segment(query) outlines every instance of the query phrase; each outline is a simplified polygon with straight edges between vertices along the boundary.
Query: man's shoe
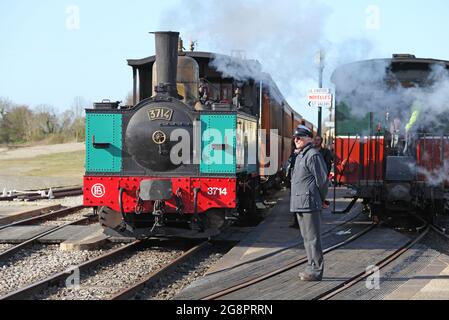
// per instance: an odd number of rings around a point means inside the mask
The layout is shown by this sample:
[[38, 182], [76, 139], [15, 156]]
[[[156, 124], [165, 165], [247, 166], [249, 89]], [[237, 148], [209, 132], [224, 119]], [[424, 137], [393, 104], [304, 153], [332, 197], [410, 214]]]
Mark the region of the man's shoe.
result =
[[310, 274], [304, 273], [300, 273], [299, 276], [300, 280], [303, 281], [321, 281], [322, 279], [322, 277], [318, 277]]

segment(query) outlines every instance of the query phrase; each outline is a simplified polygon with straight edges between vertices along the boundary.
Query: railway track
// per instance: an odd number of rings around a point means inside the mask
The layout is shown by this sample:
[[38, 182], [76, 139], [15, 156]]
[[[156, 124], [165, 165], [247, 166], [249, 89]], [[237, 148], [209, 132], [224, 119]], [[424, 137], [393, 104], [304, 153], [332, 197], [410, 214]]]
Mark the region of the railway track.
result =
[[[58, 283], [64, 282], [71, 276], [73, 272], [73, 268], [54, 274], [44, 279], [19, 289], [0, 297], [0, 300], [22, 300], [27, 299], [38, 293], [51, 286], [56, 286], [60, 284]], [[108, 252], [100, 256], [83, 263], [76, 266], [80, 273], [85, 271], [90, 268], [92, 268], [119, 255], [123, 254], [138, 247], [141, 244], [142, 240], [138, 240], [114, 250]]]
[[71, 187], [69, 188], [64, 188], [52, 190], [51, 187], [47, 193], [40, 191], [36, 191], [14, 192], [9, 195], [4, 195], [0, 196], [0, 201], [10, 201], [14, 200], [23, 201], [33, 201], [45, 199], [56, 199], [65, 197], [76, 196], [80, 195], [84, 192], [82, 187]]
[[193, 247], [174, 260], [168, 263], [164, 266], [158, 270], [150, 274], [140, 281], [122, 290], [116, 294], [111, 297], [110, 300], [125, 300], [130, 299], [133, 297], [145, 287], [155, 283], [163, 277], [168, 273], [179, 266], [183, 263], [188, 259], [193, 256], [208, 245], [210, 245], [210, 241], [205, 241]]
[[428, 233], [431, 228], [429, 225], [421, 234], [404, 245], [396, 250], [395, 252], [375, 264], [376, 268], [372, 268], [353, 277], [345, 281], [341, 284], [317, 296], [313, 300], [328, 300], [335, 296], [359, 283], [379, 270], [381, 270], [398, 259], [401, 256], [408, 250], [421, 241]]
[[393, 253], [377, 263], [375, 265], [376, 268], [372, 268], [353, 277], [344, 282], [340, 285], [333, 288], [328, 291], [321, 294], [317, 296], [314, 300], [328, 300], [356, 285], [358, 283], [364, 280], [376, 272], [381, 270], [388, 266], [397, 260], [411, 248], [417, 244], [432, 230], [449, 240], [449, 235], [446, 234], [445, 231], [434, 225], [427, 222], [427, 221], [415, 214], [414, 215], [417, 219], [423, 223], [423, 227], [417, 228], [417, 230], [423, 230], [419, 235], [398, 249]]
[[[7, 294], [0, 298], [0, 300], [8, 300], [29, 299], [34, 297], [43, 298], [51, 296], [51, 288], [58, 290], [65, 290], [67, 280], [71, 275], [75, 268], [79, 274], [88, 273], [97, 275], [102, 272], [109, 276], [113, 275], [108, 268], [114, 268], [115, 264], [120, 265], [129, 258], [125, 254], [137, 254], [144, 243], [152, 240], [137, 240], [137, 241], [110, 251], [100, 256], [78, 265], [72, 267], [68, 270], [54, 274], [46, 278]], [[189, 249], [170, 261], [143, 278], [140, 277], [139, 281], [133, 280], [131, 285], [123, 285], [111, 295], [104, 299], [111, 300], [122, 300], [131, 298], [137, 293], [142, 290], [145, 286], [156, 282], [169, 273], [188, 259], [210, 244], [209, 240], [193, 246]], [[80, 288], [87, 290], [89, 289], [88, 285], [82, 285]], [[48, 289], [47, 293], [42, 293]]]
[[[250, 278], [228, 287], [224, 289], [218, 290], [214, 293], [206, 295], [200, 298], [200, 300], [213, 300], [218, 299], [232, 293], [251, 286], [278, 275], [286, 272], [292, 269], [307, 263], [307, 257], [303, 256], [305, 257], [300, 258], [295, 261], [288, 264], [273, 271], [256, 276]], [[323, 253], [326, 254], [331, 252], [359, 238], [375, 228], [378, 225], [372, 224], [367, 227], [343, 241], [339, 243], [333, 245], [323, 250]]]
[[[17, 252], [22, 249], [34, 243], [39, 239], [63, 228], [70, 225], [74, 225], [86, 223], [90, 221], [90, 217], [84, 217], [70, 222], [59, 224], [61, 225], [54, 226], [49, 230], [44, 231], [36, 235], [30, 239], [22, 242], [0, 253], [0, 261], [4, 261]], [[74, 207], [70, 207], [46, 214], [22, 220], [14, 222], [4, 226], [1, 226], [0, 229], [1, 230], [11, 227], [26, 225], [39, 222], [45, 221], [49, 221], [55, 219], [61, 218], [77, 212], [83, 209], [83, 206], [76, 206]]]
[[[424, 224], [424, 226], [415, 230], [420, 230], [418, 235], [397, 248], [390, 254], [384, 257], [376, 263], [371, 268], [352, 276], [329, 289], [322, 292], [311, 298], [311, 300], [329, 300], [368, 278], [368, 277], [394, 263], [410, 249], [416, 245], [432, 230], [449, 240], [449, 236], [445, 231], [421, 219]], [[222, 289], [210, 294], [203, 296], [200, 300], [212, 300], [219, 299], [243, 289], [248, 288], [267, 279], [273, 278], [290, 270], [306, 263], [308, 258], [304, 257], [294, 262], [270, 272], [250, 278]], [[324, 250], [325, 255], [344, 246], [354, 241], [363, 235], [375, 228], [374, 224], [342, 242], [332, 246]]]
[[52, 205], [50, 206], [39, 209], [36, 216], [19, 220], [18, 221], [14, 221], [8, 224], [0, 226], [0, 230], [6, 229], [6, 228], [15, 226], [24, 225], [28, 225], [34, 223], [38, 223], [42, 221], [47, 221], [63, 217], [73, 213], [79, 211], [85, 207], [81, 205], [65, 208], [50, 212], [51, 213], [41, 213], [52, 209], [56, 206]]
[[[225, 269], [221, 269], [221, 270], [217, 272], [221, 272], [237, 268], [238, 267], [244, 266], [256, 261], [262, 260], [275, 255], [291, 249], [296, 247], [302, 244], [302, 240], [299, 241], [294, 243], [286, 247], [269, 253], [258, 257], [255, 259], [248, 260], [242, 263], [234, 265], [231, 267]], [[339, 228], [340, 228], [351, 223], [360, 217], [363, 213], [364, 212], [360, 212], [350, 219], [344, 221], [323, 232], [321, 236], [323, 237], [330, 234]], [[214, 271], [213, 273], [209, 273], [211, 274], [215, 273]]]
[[103, 252], [100, 250], [89, 252], [79, 252], [73, 253], [60, 251], [59, 245], [38, 243], [40, 239], [70, 225], [90, 224], [92, 222], [91, 217], [82, 217], [84, 206], [74, 206], [55, 211], [50, 213], [14, 222], [1, 227], [1, 229], [6, 229], [10, 227], [24, 226], [32, 224], [45, 226], [44, 230], [32, 236], [33, 237], [18, 244], [8, 245], [3, 245], [0, 254], [0, 267], [2, 270], [2, 277], [0, 277], [0, 295], [4, 294], [17, 288], [22, 285], [26, 285], [49, 274], [54, 271], [63, 270], [65, 264], [71, 261], [85, 261], [87, 257], [97, 256]]

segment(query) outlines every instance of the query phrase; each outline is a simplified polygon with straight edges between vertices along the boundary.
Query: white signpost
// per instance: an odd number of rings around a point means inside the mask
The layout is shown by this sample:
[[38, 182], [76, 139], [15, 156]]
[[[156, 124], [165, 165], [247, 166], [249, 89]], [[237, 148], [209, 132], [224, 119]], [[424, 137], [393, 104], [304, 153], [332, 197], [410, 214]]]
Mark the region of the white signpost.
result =
[[330, 89], [310, 89], [308, 95], [308, 105], [311, 107], [315, 107], [332, 108], [333, 96]]

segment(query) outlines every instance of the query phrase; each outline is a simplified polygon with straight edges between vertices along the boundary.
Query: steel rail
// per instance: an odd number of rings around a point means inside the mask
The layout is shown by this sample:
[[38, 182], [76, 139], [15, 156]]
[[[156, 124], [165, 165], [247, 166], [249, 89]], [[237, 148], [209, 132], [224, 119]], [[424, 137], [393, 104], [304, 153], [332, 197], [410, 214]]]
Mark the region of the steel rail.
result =
[[[80, 219], [63, 224], [59, 226], [56, 226], [50, 229], [40, 233], [29, 239], [18, 244], [7, 250], [0, 253], [0, 261], [6, 259], [19, 250], [33, 243], [37, 240], [45, 236], [61, 229], [67, 226], [72, 225], [80, 224], [89, 221], [90, 219], [89, 217], [85, 217]], [[15, 222], [5, 226], [1, 227], [0, 230], [6, 228], [37, 221], [40, 220], [44, 220], [48, 221], [54, 218], [65, 216], [83, 209], [83, 206], [75, 206], [60, 210], [47, 214]]]
[[[373, 274], [378, 270], [373, 269], [363, 272], [353, 277], [333, 288], [323, 293], [312, 299], [313, 300], [329, 300], [329, 299], [353, 286], [362, 280]], [[412, 240], [411, 240], [404, 245], [393, 253], [379, 262], [375, 266], [380, 270], [391, 263], [396, 260], [408, 250], [419, 242], [430, 231], [430, 226], [428, 226], [425, 231], [420, 234], [419, 236]]]
[[[36, 201], [38, 199], [44, 199], [47, 197], [41, 197], [38, 191], [41, 191], [39, 190], [31, 190], [29, 191], [16, 191], [14, 195], [4, 196], [0, 196], [0, 201], [9, 201], [13, 200], [17, 198], [22, 200], [27, 198], [30, 197], [36, 197]], [[53, 193], [59, 193], [57, 194], [66, 193], [70, 193], [81, 192], [82, 194], [83, 188], [83, 187], [63, 187], [59, 189], [54, 189], [52, 188]]]
[[[2, 230], [6, 228], [21, 225], [23, 225], [35, 222], [42, 220], [46, 220], [47, 221], [56, 218], [62, 217], [78, 211], [79, 211], [85, 207], [82, 205], [78, 205], [80, 206], [77, 206], [65, 208], [52, 212], [21, 220], [13, 222], [9, 224], [2, 226], [0, 226], [0, 230]], [[40, 210], [45, 210], [51, 208], [52, 206], [44, 208]]]
[[152, 273], [147, 276], [142, 280], [135, 284], [121, 291], [107, 300], [125, 300], [130, 299], [134, 296], [146, 286], [156, 282], [164, 276], [169, 272], [180, 265], [195, 254], [206, 246], [210, 244], [210, 240], [206, 240], [190, 249], [174, 260], [168, 263], [158, 270]]
[[61, 210], [62, 206], [61, 204], [57, 204], [55, 205], [51, 205], [32, 210], [31, 210], [16, 212], [6, 217], [1, 218], [0, 221], [0, 230], [10, 226], [14, 223], [18, 222], [19, 221], [24, 221], [31, 218], [42, 216], [48, 213], [53, 211]]
[[[201, 298], [198, 300], [213, 300], [224, 296], [234, 292], [250, 286], [285, 272], [308, 262], [307, 257], [304, 257], [283, 267], [268, 273], [258, 276], [257, 276], [245, 281], [227, 288], [208, 295]], [[339, 248], [355, 240], [375, 228], [378, 224], [371, 224], [370, 226], [364, 229], [358, 233], [343, 241], [339, 243], [327, 248], [323, 250], [323, 254], [326, 254]]]
[[8, 258], [15, 253], [25, 247], [33, 243], [37, 240], [52, 233], [70, 225], [73, 225], [83, 223], [89, 221], [90, 219], [89, 217], [85, 217], [62, 225], [51, 228], [51, 229], [41, 233], [28, 240], [25, 241], [7, 250], [0, 253], [0, 261], [4, 260]]
[[440, 235], [446, 238], [447, 239], [449, 239], [449, 235], [442, 229], [432, 224], [431, 226], [430, 224], [430, 228]]
[[[41, 291], [53, 285], [56, 285], [65, 280], [71, 276], [74, 268], [57, 273], [39, 281], [22, 288], [20, 288], [15, 291], [1, 297], [0, 296], [0, 300], [22, 300], [28, 298]], [[75, 267], [79, 270], [80, 273], [88, 269], [96, 266], [104, 262], [128, 251], [135, 248], [142, 243], [142, 240], [136, 240], [136, 241], [104, 254], [98, 257], [91, 260], [85, 262]]]
[[[396, 260], [403, 254], [412, 247], [422, 240], [428, 233], [431, 229], [447, 239], [449, 239], [449, 235], [445, 233], [445, 231], [434, 225], [429, 223], [417, 214], [411, 214], [416, 218], [425, 224], [425, 230], [419, 236], [412, 240], [411, 240], [403, 246], [387, 257], [375, 265], [380, 270]], [[377, 270], [370, 270], [361, 273], [355, 276], [334, 288], [314, 298], [313, 300], [328, 300], [358, 283], [373, 274]]]
[[[259, 257], [252, 259], [246, 261], [236, 265], [220, 270], [210, 273], [209, 275], [217, 274], [222, 272], [227, 271], [255, 262], [265, 259], [285, 251], [289, 250], [298, 246], [304, 242], [300, 240], [291, 245], [263, 255]], [[321, 236], [322, 238], [330, 234], [337, 229], [353, 222], [364, 213], [361, 211], [353, 217], [347, 220], [345, 220], [322, 233]]]
[[418, 215], [419, 214], [413, 213], [412, 215], [416, 218], [422, 222], [426, 224], [433, 230], [440, 235], [446, 238], [447, 239], [449, 239], [449, 235], [445, 232], [445, 229], [442, 229], [436, 226], [432, 223], [431, 224], [423, 218]]
[[[59, 198], [71, 196], [77, 196], [83, 194], [83, 189], [82, 187], [70, 190], [56, 190], [52, 191], [53, 193], [53, 197], [54, 199]], [[49, 197], [47, 196], [42, 197], [42, 196], [37, 194], [33, 194], [31, 195], [21, 195], [17, 196], [17, 199], [25, 201], [34, 201], [39, 200], [46, 199]]]

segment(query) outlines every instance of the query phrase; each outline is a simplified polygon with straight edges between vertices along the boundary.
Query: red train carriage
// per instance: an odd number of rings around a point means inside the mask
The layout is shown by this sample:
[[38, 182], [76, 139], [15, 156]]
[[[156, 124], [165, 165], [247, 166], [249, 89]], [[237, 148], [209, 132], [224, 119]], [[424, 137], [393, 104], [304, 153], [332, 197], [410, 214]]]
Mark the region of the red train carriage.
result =
[[[394, 55], [392, 59], [362, 61], [340, 67], [334, 72], [332, 79], [336, 87], [336, 138], [335, 143], [336, 165], [336, 184], [346, 184], [353, 189], [356, 197], [363, 199], [367, 209], [374, 215], [382, 216], [400, 212], [405, 213], [424, 211], [434, 219], [445, 220], [449, 187], [446, 163], [449, 159], [448, 116], [447, 112], [434, 115], [433, 120], [429, 120], [428, 114], [437, 110], [445, 110], [428, 104], [423, 97], [428, 97], [438, 91], [438, 84], [435, 79], [435, 70], [439, 70], [440, 74], [448, 75], [449, 62], [430, 59], [418, 59], [411, 55]], [[449, 101], [440, 101], [444, 104]]]

